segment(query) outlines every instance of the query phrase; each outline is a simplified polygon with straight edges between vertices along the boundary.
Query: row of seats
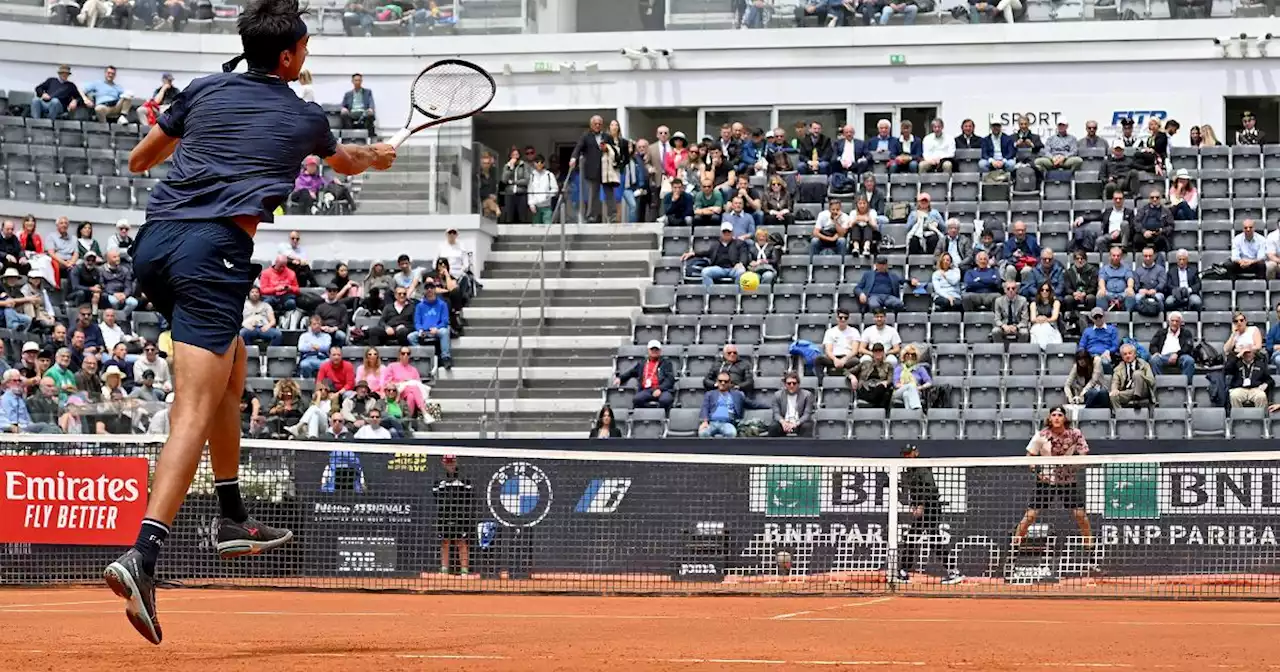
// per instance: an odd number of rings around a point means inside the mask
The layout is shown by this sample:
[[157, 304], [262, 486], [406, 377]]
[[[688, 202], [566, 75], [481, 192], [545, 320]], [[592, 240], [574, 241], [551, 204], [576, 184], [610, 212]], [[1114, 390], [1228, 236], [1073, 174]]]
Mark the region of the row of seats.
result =
[[[44, 174], [86, 175], [100, 177], [129, 177], [133, 175], [128, 166], [130, 149], [92, 149], [55, 147], [6, 143], [0, 148], [0, 153], [3, 157], [3, 167], [10, 171], [27, 171]], [[146, 173], [148, 177], [161, 179], [167, 176], [171, 167], [170, 162], [162, 162]]]
[[[247, 348], [248, 359], [247, 374], [249, 378], [261, 377], [273, 380], [292, 378], [297, 375], [296, 366], [298, 359], [298, 351], [295, 343], [295, 347], [281, 346], [251, 346]], [[430, 378], [434, 370], [435, 350], [431, 347], [414, 346], [410, 348], [412, 363], [425, 380]], [[350, 362], [356, 369], [362, 364], [366, 346], [345, 346], [342, 350], [344, 360]], [[400, 347], [377, 347], [378, 354], [385, 364], [397, 362]], [[305, 393], [314, 389], [314, 379], [298, 381]]]
[[134, 124], [117, 124], [72, 120], [56, 120], [11, 116], [0, 116], [0, 142], [7, 144], [29, 144], [44, 147], [103, 149], [130, 149], [149, 132], [149, 126]]
[[13, 200], [29, 202], [40, 202], [95, 207], [103, 206], [114, 209], [129, 210], [145, 210], [151, 193], [158, 183], [159, 179], [118, 177], [100, 177], [89, 175], [41, 174], [23, 171], [0, 172], [0, 193]]
[[[956, 409], [933, 409], [926, 414], [906, 409], [891, 409], [887, 415], [883, 409], [819, 409], [814, 413], [816, 438], [832, 440], [1024, 440], [1043, 425], [1045, 411], [1028, 409], [993, 410], [989, 409], [970, 409], [962, 413]], [[1126, 409], [1116, 411], [1088, 409], [1082, 410], [1077, 424], [1088, 440], [1144, 440], [1151, 439], [1182, 440], [1205, 436], [1213, 436], [1237, 439], [1267, 439], [1280, 435], [1280, 419], [1269, 417], [1263, 408], [1236, 408], [1227, 416], [1225, 409], [1200, 407], [1190, 411], [1180, 408], [1157, 408], [1149, 412]], [[627, 427], [626, 437], [642, 439], [696, 436], [700, 421], [698, 408], [678, 408], [671, 411], [669, 417], [660, 409], [617, 410], [615, 417]], [[746, 418], [770, 423], [771, 411], [746, 411]]]

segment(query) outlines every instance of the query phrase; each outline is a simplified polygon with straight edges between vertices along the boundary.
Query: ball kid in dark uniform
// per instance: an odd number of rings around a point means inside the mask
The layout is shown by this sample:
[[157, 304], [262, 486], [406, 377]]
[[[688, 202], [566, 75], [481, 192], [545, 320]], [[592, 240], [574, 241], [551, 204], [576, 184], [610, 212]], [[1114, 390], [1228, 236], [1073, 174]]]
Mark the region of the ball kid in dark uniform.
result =
[[443, 478], [437, 482], [433, 490], [437, 511], [437, 530], [441, 543], [441, 574], [448, 574], [450, 569], [451, 546], [458, 549], [460, 574], [469, 575], [469, 543], [476, 527], [475, 503], [472, 482], [459, 476], [456, 455], [444, 455], [442, 461], [445, 473]]
[[[939, 527], [943, 520], [943, 502], [931, 468], [924, 466], [905, 468], [900, 480], [900, 489], [910, 510], [909, 515], [910, 524], [900, 547], [898, 570], [891, 579], [898, 583], [909, 583], [910, 573], [916, 568], [925, 545], [935, 545], [935, 554], [944, 554], [947, 573], [941, 583], [948, 585], [959, 583], [965, 578], [959, 573], [951, 556], [945, 553], [939, 538]], [[920, 456], [917, 446], [907, 444], [901, 451], [902, 457], [913, 459]]]
[[[238, 332], [244, 300], [260, 268], [250, 262], [256, 230], [288, 196], [301, 163], [307, 155], [319, 155], [338, 173], [355, 175], [371, 168], [386, 170], [395, 160], [395, 150], [388, 145], [357, 146], [337, 144], [320, 106], [300, 100], [287, 85], [297, 79], [307, 55], [308, 35], [297, 0], [252, 0], [236, 22], [245, 53], [224, 66], [224, 72], [196, 79], [180, 94], [129, 156], [130, 171], [140, 174], [172, 156], [172, 168], [150, 197], [146, 220], [130, 250], [139, 286], [172, 326], [175, 399], [171, 409], [171, 431], [156, 465], [147, 511], [135, 546], [105, 570], [105, 579], [114, 592], [127, 600], [126, 613], [134, 627], [149, 641], [158, 645], [163, 637], [153, 601], [156, 560], [208, 443], [220, 509], [217, 549], [224, 559], [259, 553], [290, 541], [292, 532], [263, 525], [248, 517], [237, 484], [240, 442], [239, 399], [244, 385], [246, 353]], [[248, 73], [232, 73], [241, 59], [248, 63]]]

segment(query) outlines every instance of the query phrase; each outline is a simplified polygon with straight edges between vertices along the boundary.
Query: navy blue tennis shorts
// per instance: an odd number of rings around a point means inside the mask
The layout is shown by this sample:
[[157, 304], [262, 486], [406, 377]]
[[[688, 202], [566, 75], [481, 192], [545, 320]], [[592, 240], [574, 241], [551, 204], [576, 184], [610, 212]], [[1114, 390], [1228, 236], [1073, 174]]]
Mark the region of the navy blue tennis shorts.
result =
[[131, 249], [135, 275], [141, 289], [171, 324], [172, 340], [220, 354], [224, 353], [239, 335], [244, 302], [261, 267], [250, 262], [254, 245], [251, 237], [231, 221], [150, 221], [141, 228]]

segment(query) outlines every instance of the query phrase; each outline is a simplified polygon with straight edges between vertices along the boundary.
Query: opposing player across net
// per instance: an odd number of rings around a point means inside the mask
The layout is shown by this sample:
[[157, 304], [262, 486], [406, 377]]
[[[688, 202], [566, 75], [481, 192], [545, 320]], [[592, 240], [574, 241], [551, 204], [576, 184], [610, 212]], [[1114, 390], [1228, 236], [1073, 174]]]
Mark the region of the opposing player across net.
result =
[[[1096, 549], [1088, 551], [1070, 511], [1046, 508], [1017, 547], [1012, 536], [1037, 483], [1028, 466], [1050, 464], [1046, 458], [844, 459], [557, 451], [291, 442], [246, 442], [240, 485], [250, 507], [295, 532], [295, 541], [272, 555], [222, 562], [213, 551], [219, 511], [207, 462], [203, 463], [170, 543], [160, 578], [185, 585], [360, 590], [670, 594], [973, 594], [1247, 598], [1280, 597], [1280, 517], [1280, 452], [1057, 458], [1079, 470]], [[119, 551], [109, 531], [57, 526], [62, 506], [116, 508], [115, 524], [127, 529], [136, 524], [137, 502], [62, 500], [7, 492], [0, 518], [0, 575], [9, 584], [52, 585], [93, 581], [101, 562]], [[130, 437], [3, 437], [4, 478], [56, 479], [59, 468], [45, 456], [71, 454], [83, 461], [81, 477], [116, 474], [122, 463], [134, 462], [142, 474], [160, 445]], [[918, 480], [910, 469], [926, 469], [938, 491], [924, 524], [912, 516], [916, 505], [902, 486]], [[456, 489], [437, 501], [438, 485], [448, 477], [470, 484], [470, 500]], [[910, 564], [911, 583], [889, 583], [892, 572]], [[449, 477], [440, 458], [444, 453], [457, 454], [457, 472]], [[449, 559], [441, 558], [442, 540], [452, 541]], [[943, 584], [950, 567], [963, 577]]]

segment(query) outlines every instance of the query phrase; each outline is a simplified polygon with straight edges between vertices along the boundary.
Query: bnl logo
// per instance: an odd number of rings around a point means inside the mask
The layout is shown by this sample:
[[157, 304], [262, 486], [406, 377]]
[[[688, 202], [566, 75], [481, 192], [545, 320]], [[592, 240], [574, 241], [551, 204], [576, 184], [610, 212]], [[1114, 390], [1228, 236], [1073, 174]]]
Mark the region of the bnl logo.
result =
[[1148, 119], [1153, 118], [1164, 120], [1168, 118], [1168, 112], [1164, 110], [1118, 110], [1113, 112], [1111, 123], [1112, 126], [1119, 126], [1124, 119], [1129, 118], [1133, 119], [1136, 125], [1141, 126], [1146, 124]]

